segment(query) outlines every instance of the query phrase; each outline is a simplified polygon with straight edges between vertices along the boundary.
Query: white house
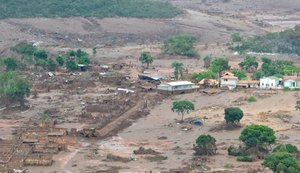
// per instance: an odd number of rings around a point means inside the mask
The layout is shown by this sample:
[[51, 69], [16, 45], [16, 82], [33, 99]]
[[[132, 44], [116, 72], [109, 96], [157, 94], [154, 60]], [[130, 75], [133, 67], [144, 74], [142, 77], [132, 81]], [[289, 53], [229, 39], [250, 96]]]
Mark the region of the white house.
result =
[[225, 72], [220, 79], [220, 87], [222, 88], [226, 87], [230, 89], [230, 90], [236, 88], [238, 83], [238, 78], [233, 74], [229, 72]]
[[182, 92], [195, 89], [199, 88], [198, 86], [194, 86], [194, 84], [188, 81], [175, 81], [177, 82], [172, 82], [161, 84], [157, 86], [157, 89], [161, 91], [174, 92]]
[[291, 88], [299, 88], [300, 86], [300, 82], [298, 76], [283, 76], [283, 83], [284, 87]]
[[272, 76], [270, 77], [264, 77], [260, 79], [260, 88], [267, 89], [281, 89], [282, 87], [282, 80], [281, 78], [277, 78], [277, 77]]

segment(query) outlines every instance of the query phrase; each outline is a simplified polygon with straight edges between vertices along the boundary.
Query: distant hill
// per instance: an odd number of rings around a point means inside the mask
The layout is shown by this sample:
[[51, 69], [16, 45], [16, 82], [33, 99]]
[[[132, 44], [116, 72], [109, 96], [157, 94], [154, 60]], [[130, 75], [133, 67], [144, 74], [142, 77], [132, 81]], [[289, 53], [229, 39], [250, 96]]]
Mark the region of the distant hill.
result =
[[13, 18], [22, 18], [45, 17], [70, 17], [74, 16], [91, 17], [97, 17], [101, 18], [106, 17], [112, 17], [116, 16], [125, 17], [152, 18], [170, 18], [176, 16], [181, 12], [177, 8], [168, 3], [161, 2], [156, 0], [0, 0], [0, 19]]
[[247, 38], [242, 40], [241, 44], [235, 47], [234, 50], [243, 53], [241, 52], [249, 51], [263, 53], [276, 53], [295, 54], [300, 55], [300, 26], [297, 26], [293, 29], [289, 29], [285, 31], [281, 32], [273, 33], [269, 33], [265, 35], [261, 36], [256, 36]]

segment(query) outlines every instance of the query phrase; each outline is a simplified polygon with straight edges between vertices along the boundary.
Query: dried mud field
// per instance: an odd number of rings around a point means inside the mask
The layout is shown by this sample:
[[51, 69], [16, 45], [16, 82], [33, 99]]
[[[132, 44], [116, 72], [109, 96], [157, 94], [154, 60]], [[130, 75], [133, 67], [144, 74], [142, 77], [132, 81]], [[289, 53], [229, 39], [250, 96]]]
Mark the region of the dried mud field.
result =
[[[0, 55], [4, 57], [11, 54], [10, 47], [22, 41], [34, 42], [54, 54], [80, 48], [92, 54], [92, 48], [97, 47], [97, 52], [93, 59], [96, 64], [109, 65], [122, 76], [104, 77], [98, 74], [103, 70], [98, 66], [87, 72], [74, 73], [56, 72], [53, 77], [46, 73], [40, 74], [28, 73], [34, 92], [26, 103], [29, 107], [24, 110], [15, 109], [7, 110], [0, 104], [0, 153], [10, 154], [19, 159], [25, 156], [14, 152], [10, 153], [2, 150], [19, 144], [16, 131], [21, 129], [20, 138], [34, 140], [41, 140], [45, 138], [45, 133], [35, 138], [23, 137], [32, 128], [39, 127], [41, 113], [49, 113], [54, 124], [41, 127], [41, 132], [50, 133], [59, 129], [65, 129], [67, 133], [54, 138], [55, 148], [46, 142], [47, 147], [61, 151], [45, 155], [55, 161], [47, 166], [18, 165], [16, 162], [9, 166], [13, 167], [17, 165], [32, 172], [52, 173], [57, 172], [76, 173], [117, 172], [160, 172], [172, 170], [184, 171], [193, 168], [200, 172], [245, 172], [262, 169], [260, 160], [249, 164], [236, 161], [236, 157], [228, 156], [227, 149], [230, 145], [240, 145], [239, 135], [243, 127], [250, 124], [260, 124], [267, 125], [274, 129], [279, 143], [292, 143], [300, 148], [299, 130], [292, 125], [300, 122], [299, 112], [295, 111], [295, 103], [300, 97], [300, 93], [292, 91], [252, 90], [252, 89], [232, 91], [212, 90], [210, 95], [200, 90], [194, 93], [171, 96], [162, 95], [152, 91], [144, 91], [145, 87], [137, 79], [142, 70], [137, 58], [142, 51], [151, 51], [155, 57], [153, 68], [148, 71], [169, 78], [172, 72], [170, 64], [176, 60], [182, 61], [189, 70], [189, 73], [203, 71], [202, 57], [208, 55], [228, 57], [231, 67], [238, 67], [238, 63], [242, 58], [229, 51], [226, 45], [232, 33], [237, 32], [247, 36], [291, 28], [300, 23], [300, 1], [296, 0], [183, 0], [166, 0], [181, 9], [183, 13], [175, 18], [167, 19], [107, 18], [102, 19], [92, 18], [40, 18], [0, 20]], [[200, 55], [200, 59], [191, 59], [175, 56], [161, 55], [162, 41], [173, 34], [186, 33], [197, 36], [199, 42], [196, 48]], [[197, 137], [202, 134], [210, 134], [216, 138], [218, 148], [216, 156], [201, 158], [201, 165], [197, 165], [193, 153], [193, 145]], [[177, 99], [187, 99], [195, 102], [196, 110], [185, 116], [186, 120], [195, 117], [204, 120], [203, 126], [196, 126], [189, 123], [178, 123], [179, 116], [171, 110], [171, 103]], [[241, 122], [242, 128], [231, 130], [224, 130], [224, 108], [230, 106], [238, 106], [243, 110], [245, 115]], [[116, 95], [116, 82], [123, 87], [133, 86], [136, 93]], [[283, 55], [275, 55], [270, 58], [293, 60], [296, 64], [300, 64], [300, 58]], [[246, 98], [253, 95], [257, 96], [257, 102], [247, 103]], [[225, 164], [232, 164], [234, 168], [225, 168]]]

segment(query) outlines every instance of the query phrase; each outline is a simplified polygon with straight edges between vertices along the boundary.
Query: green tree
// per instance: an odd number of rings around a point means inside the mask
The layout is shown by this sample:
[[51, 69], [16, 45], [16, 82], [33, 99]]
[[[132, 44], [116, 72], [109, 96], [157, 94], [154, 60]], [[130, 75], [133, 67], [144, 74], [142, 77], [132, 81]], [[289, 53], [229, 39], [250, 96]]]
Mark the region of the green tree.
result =
[[196, 140], [196, 144], [194, 144], [194, 149], [196, 153], [194, 154], [199, 155], [215, 155], [217, 150], [216, 141], [217, 140], [213, 137], [209, 135], [200, 135]]
[[78, 68], [78, 66], [76, 62], [72, 60], [68, 60], [66, 63], [66, 66], [68, 70], [72, 71], [76, 71]]
[[252, 74], [251, 78], [254, 80], [258, 80], [262, 78], [263, 76], [263, 72], [261, 71], [256, 71]]
[[35, 46], [34, 47], [32, 43], [22, 42], [11, 48], [11, 50], [18, 53], [19, 54], [31, 56], [37, 51], [37, 48]]
[[193, 73], [192, 75], [192, 79], [197, 83], [203, 79], [216, 79], [217, 77], [218, 76], [214, 73], [208, 70], [208, 71], [203, 72], [199, 73]]
[[9, 100], [9, 102], [19, 102], [22, 108], [23, 106], [24, 108], [25, 98], [30, 96], [30, 86], [28, 82], [24, 79], [18, 76], [16, 73], [12, 72], [8, 72], [4, 73], [0, 73], [0, 95], [5, 98]]
[[5, 59], [4, 58], [3, 62], [6, 67], [7, 72], [8, 71], [12, 71], [16, 70], [19, 66], [20, 62], [14, 57], [9, 57]]
[[177, 35], [167, 39], [164, 43], [164, 53], [171, 55], [179, 55], [191, 57], [195, 57], [199, 55], [198, 54], [194, 47], [195, 44], [197, 40], [195, 37], [188, 35]]
[[287, 144], [283, 145], [280, 145], [274, 148], [273, 151], [274, 152], [286, 152], [291, 154], [295, 154], [299, 153], [299, 151], [297, 147], [291, 144]]
[[262, 164], [263, 166], [268, 167], [275, 172], [282, 173], [293, 173], [293, 171], [298, 172], [300, 172], [300, 166], [298, 161], [291, 155], [285, 152], [276, 152], [272, 153], [267, 156]]
[[90, 58], [86, 55], [84, 55], [78, 58], [78, 63], [81, 64], [87, 65], [90, 64]]
[[59, 55], [59, 56], [56, 57], [56, 62], [61, 66], [63, 66], [65, 62], [65, 61], [64, 57]]
[[172, 67], [174, 68], [174, 75], [177, 80], [179, 79], [179, 75], [181, 78], [183, 76], [184, 64], [181, 62], [176, 61], [172, 63]]
[[247, 78], [247, 76], [245, 72], [241, 70], [232, 70], [232, 72], [237, 78], [238, 76], [239, 81], [240, 80]]
[[240, 136], [239, 139], [244, 142], [246, 146], [250, 148], [252, 147], [261, 148], [265, 149], [266, 147], [267, 146], [272, 144], [275, 143], [276, 138], [274, 130], [270, 128], [267, 126], [261, 125], [257, 125], [253, 124], [248, 126], [242, 131]]
[[186, 100], [177, 100], [179, 101], [174, 101], [171, 108], [172, 111], [178, 113], [179, 116], [181, 113], [182, 119], [181, 117], [181, 122], [183, 122], [183, 117], [186, 112], [187, 114], [191, 111], [195, 110], [195, 106], [193, 102]]
[[223, 58], [217, 58], [213, 60], [209, 69], [213, 72], [216, 73], [221, 73], [222, 71], [229, 70], [230, 68], [229, 63], [228, 65], [228, 60], [227, 60]]
[[57, 64], [53, 61], [55, 60], [49, 59], [47, 61], [47, 65], [46, 66], [49, 71], [55, 71], [57, 67]]
[[44, 50], [36, 50], [38, 51], [34, 52], [34, 56], [37, 60], [42, 59], [43, 60], [47, 59], [48, 55], [46, 51]]
[[212, 58], [211, 56], [205, 56], [203, 60], [204, 64], [204, 68], [209, 68], [211, 64]]
[[241, 38], [240, 33], [233, 33], [231, 36], [232, 43], [233, 42], [241, 42], [242, 40], [242, 36]]
[[41, 59], [40, 59], [36, 61], [35, 65], [38, 66], [42, 67], [44, 70], [46, 69], [48, 64], [47, 60]]
[[153, 58], [150, 53], [151, 52], [142, 52], [139, 58], [139, 61], [143, 64], [147, 64], [147, 68], [149, 68], [149, 66], [152, 62], [153, 64]]
[[78, 59], [79, 58], [83, 56], [88, 56], [88, 53], [84, 51], [80, 50], [82, 49], [77, 49], [75, 53], [75, 55]]
[[226, 121], [227, 124], [231, 123], [232, 124], [236, 124], [237, 122], [241, 122], [240, 121], [243, 117], [244, 116], [243, 112], [240, 108], [236, 107], [229, 107], [230, 108], [226, 108], [224, 111], [225, 113], [225, 117], [224, 117]]
[[255, 57], [250, 56], [246, 56], [244, 59], [244, 61], [240, 62], [239, 65], [242, 70], [245, 70], [251, 72], [256, 71], [258, 67], [258, 62], [257, 62]]

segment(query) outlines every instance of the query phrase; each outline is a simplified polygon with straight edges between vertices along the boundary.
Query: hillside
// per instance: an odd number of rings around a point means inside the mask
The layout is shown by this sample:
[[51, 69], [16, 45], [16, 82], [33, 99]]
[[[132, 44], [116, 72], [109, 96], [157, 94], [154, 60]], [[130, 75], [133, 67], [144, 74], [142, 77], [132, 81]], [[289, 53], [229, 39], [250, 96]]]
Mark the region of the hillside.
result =
[[63, 17], [80, 16], [91, 17], [91, 16], [100, 18], [117, 16], [124, 17], [154, 18], [168, 18], [173, 17], [179, 14], [179, 10], [168, 3], [158, 2], [160, 1], [146, 0], [94, 0], [84, 1], [84, 3], [80, 0], [63, 0], [65, 1], [57, 0], [44, 1], [42, 0], [33, 0], [29, 1], [19, 0], [10, 1], [4, 0], [0, 0], [0, 19], [13, 18], [20, 18], [43, 17]]

